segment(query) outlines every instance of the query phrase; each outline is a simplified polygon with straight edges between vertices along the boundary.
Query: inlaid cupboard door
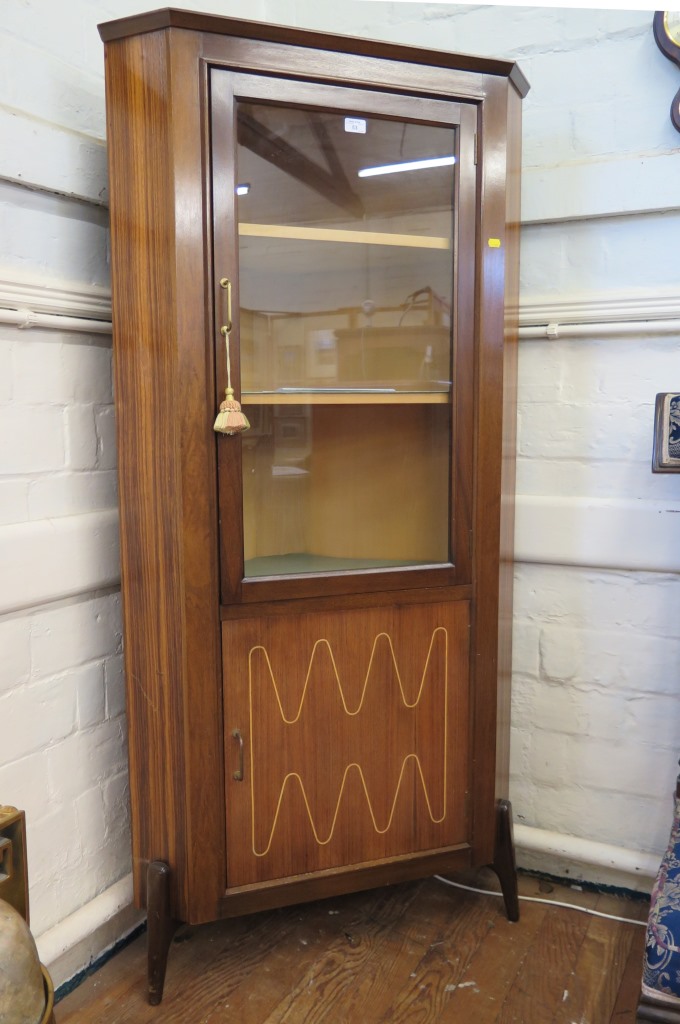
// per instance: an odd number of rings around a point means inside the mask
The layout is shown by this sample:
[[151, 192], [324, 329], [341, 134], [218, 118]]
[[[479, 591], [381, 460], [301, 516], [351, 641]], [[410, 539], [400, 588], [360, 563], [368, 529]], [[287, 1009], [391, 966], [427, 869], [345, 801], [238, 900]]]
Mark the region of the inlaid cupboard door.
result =
[[467, 820], [469, 704], [468, 681], [469, 605], [463, 602], [283, 615], [230, 621], [223, 624], [228, 888], [462, 844], [469, 838]]

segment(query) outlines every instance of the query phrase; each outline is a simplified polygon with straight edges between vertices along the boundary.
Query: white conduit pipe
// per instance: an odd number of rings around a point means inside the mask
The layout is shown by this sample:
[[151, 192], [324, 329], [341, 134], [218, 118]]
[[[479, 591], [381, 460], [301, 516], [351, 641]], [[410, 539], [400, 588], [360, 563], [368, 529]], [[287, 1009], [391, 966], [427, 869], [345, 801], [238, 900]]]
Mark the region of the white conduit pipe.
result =
[[601, 867], [648, 879], [652, 879], [656, 877], [661, 861], [661, 855], [648, 854], [590, 840], [541, 829], [515, 824], [514, 835], [516, 846], [525, 851], [550, 855], [584, 864]]
[[93, 334], [112, 334], [112, 322], [99, 320], [36, 312], [28, 309], [0, 309], [0, 323], [12, 325], [21, 329], [44, 328]]
[[638, 335], [652, 333], [680, 333], [680, 318], [670, 319], [617, 321], [594, 323], [585, 322], [560, 324], [555, 322], [539, 326], [519, 326], [519, 340], [555, 340], [563, 338], [591, 338], [615, 335]]

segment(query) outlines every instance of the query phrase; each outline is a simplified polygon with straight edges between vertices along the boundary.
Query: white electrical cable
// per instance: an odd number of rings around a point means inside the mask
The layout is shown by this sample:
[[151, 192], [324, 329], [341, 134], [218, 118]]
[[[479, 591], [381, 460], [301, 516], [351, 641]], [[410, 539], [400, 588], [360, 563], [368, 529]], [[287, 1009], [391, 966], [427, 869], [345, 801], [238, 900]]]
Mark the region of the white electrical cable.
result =
[[[536, 897], [519, 895], [519, 899], [526, 902], [531, 902], [569, 909], [578, 911], [609, 920], [646, 927], [647, 921], [636, 920], [612, 915], [574, 904]], [[436, 874], [434, 877], [445, 884], [467, 891], [483, 895], [503, 897], [501, 892], [476, 888], [452, 881]]]

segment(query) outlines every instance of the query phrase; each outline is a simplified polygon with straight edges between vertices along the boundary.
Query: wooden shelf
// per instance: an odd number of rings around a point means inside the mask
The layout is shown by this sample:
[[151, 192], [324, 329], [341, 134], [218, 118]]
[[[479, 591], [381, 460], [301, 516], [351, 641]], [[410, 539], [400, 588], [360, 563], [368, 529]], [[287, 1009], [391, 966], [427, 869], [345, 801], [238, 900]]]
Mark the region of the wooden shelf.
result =
[[237, 227], [240, 236], [327, 242], [391, 246], [448, 250], [452, 247], [450, 238], [442, 236], [414, 235], [401, 233], [310, 227], [300, 227], [291, 225], [263, 224], [241, 222]]
[[241, 403], [248, 406], [279, 405], [363, 405], [448, 404], [449, 392], [389, 392], [361, 391], [316, 391], [302, 389], [298, 391], [272, 392], [242, 392]]

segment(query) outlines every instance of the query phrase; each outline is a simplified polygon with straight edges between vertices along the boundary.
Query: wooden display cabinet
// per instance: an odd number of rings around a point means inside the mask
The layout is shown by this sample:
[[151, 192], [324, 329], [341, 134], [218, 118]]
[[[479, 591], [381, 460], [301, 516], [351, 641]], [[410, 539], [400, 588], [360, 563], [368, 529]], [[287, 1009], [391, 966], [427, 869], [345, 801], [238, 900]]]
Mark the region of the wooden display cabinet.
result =
[[[135, 899], [149, 911], [149, 999], [160, 1001], [173, 923], [193, 923], [492, 862], [500, 876], [509, 916], [518, 916], [510, 808], [507, 802], [521, 99], [528, 85], [512, 63], [301, 31], [168, 9], [101, 25], [105, 42], [112, 248], [115, 389], [119, 445], [122, 566]], [[252, 426], [240, 435], [215, 434], [213, 420], [229, 376]]]

